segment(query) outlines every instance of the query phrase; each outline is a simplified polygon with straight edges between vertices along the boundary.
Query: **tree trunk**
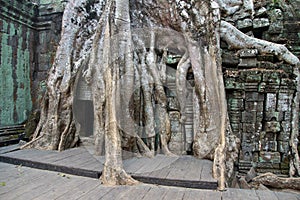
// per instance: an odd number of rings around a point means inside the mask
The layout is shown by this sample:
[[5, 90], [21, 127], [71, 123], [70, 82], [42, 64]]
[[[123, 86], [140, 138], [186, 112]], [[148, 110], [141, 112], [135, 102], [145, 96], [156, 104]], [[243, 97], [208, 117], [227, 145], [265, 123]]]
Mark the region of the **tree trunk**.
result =
[[254, 178], [253, 180], [254, 184], [257, 183], [261, 183], [261, 184], [275, 188], [282, 189], [291, 189], [300, 190], [300, 178], [283, 178], [279, 177], [274, 174], [270, 173], [266, 173], [264, 174], [263, 174]]
[[[226, 155], [229, 151], [227, 147], [229, 134], [225, 133], [231, 131], [227, 113], [227, 108], [222, 71], [220, 51], [220, 38], [224, 39], [233, 48], [256, 48], [262, 53], [275, 53], [279, 58], [291, 64], [299, 63], [298, 58], [291, 54], [283, 45], [279, 45], [247, 36], [228, 23], [220, 20], [220, 13], [219, 6], [213, 1], [195, 1], [139, 0], [70, 0], [67, 4], [63, 19], [63, 27], [60, 45], [57, 51], [55, 62], [50, 71], [47, 84], [47, 90], [42, 106], [41, 119], [33, 139], [27, 146], [38, 148], [63, 150], [75, 146], [78, 140], [78, 127], [74, 118], [73, 111], [76, 78], [82, 76], [92, 89], [94, 109], [94, 131], [96, 150], [98, 154], [105, 154], [106, 159], [103, 173], [101, 178], [103, 183], [111, 185], [120, 184], [137, 184], [123, 169], [122, 158], [122, 143], [127, 143], [128, 149], [134, 149], [139, 152], [150, 157], [154, 155], [156, 149], [168, 155], [173, 155], [168, 148], [168, 141], [170, 137], [170, 123], [167, 105], [168, 101], [165, 88], [166, 76], [166, 57], [172, 55], [179, 55], [181, 58], [177, 65], [176, 83], [177, 87], [176, 91], [180, 106], [181, 126], [185, 123], [186, 77], [188, 72], [191, 68], [195, 77], [194, 118], [194, 129], [193, 154], [199, 158], [208, 158], [214, 160], [213, 174], [219, 181], [219, 189], [224, 190], [226, 183]], [[236, 5], [230, 7], [225, 0], [218, 0], [219, 5], [228, 15], [237, 11], [241, 5], [236, 1]], [[299, 159], [293, 162], [294, 169], [299, 170]], [[251, 11], [253, 2], [243, 6]], [[294, 106], [299, 105], [299, 95], [296, 96]], [[155, 142], [158, 137], [160, 148], [156, 148]], [[294, 132], [293, 138], [295, 142], [298, 134]], [[296, 155], [298, 149], [292, 148]], [[232, 157], [231, 163], [236, 158]]]

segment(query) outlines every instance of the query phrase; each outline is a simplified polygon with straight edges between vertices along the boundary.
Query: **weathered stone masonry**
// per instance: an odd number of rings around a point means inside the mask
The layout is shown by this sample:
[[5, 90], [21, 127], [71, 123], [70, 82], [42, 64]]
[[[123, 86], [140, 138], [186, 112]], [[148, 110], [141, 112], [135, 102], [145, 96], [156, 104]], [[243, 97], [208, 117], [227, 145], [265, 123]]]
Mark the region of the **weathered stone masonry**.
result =
[[40, 88], [42, 85], [41, 81], [45, 79], [48, 70], [52, 62], [60, 35], [62, 9], [56, 8], [52, 8], [46, 5], [40, 5], [24, 0], [1, 0], [0, 3], [0, 65], [0, 126], [19, 124], [23, 123], [31, 112], [33, 108], [37, 106], [37, 102]]
[[[256, 49], [246, 49], [239, 51], [231, 50], [226, 44], [222, 42], [224, 75], [230, 121], [233, 132], [241, 141], [239, 159], [236, 166], [240, 172], [247, 172], [253, 165], [260, 172], [270, 171], [284, 174], [288, 173], [289, 155], [289, 143], [291, 127], [292, 100], [296, 88], [294, 82], [293, 67], [278, 61], [274, 55], [260, 55]], [[62, 10], [62, 1], [54, 0], [33, 1], [17, 0], [0, 0], [0, 18], [1, 54], [0, 61], [1, 65], [0, 72], [0, 126], [18, 124], [26, 120], [33, 107], [39, 106], [37, 102], [40, 97], [48, 71], [53, 61], [55, 50], [59, 40], [60, 34]], [[255, 37], [278, 43], [284, 43], [295, 55], [300, 55], [300, 0], [291, 1], [288, 5], [279, 1], [263, 0], [255, 2], [255, 13], [254, 17], [247, 15], [238, 15], [233, 17], [232, 23], [242, 31]], [[181, 153], [188, 153], [190, 144], [184, 148], [181, 143], [183, 139], [179, 136], [172, 139], [179, 139], [170, 143], [170, 148]], [[177, 120], [171, 123], [172, 128], [177, 127]], [[173, 135], [180, 131], [173, 131]]]
[[[233, 132], [241, 141], [241, 148], [239, 156], [238, 168], [240, 172], [247, 172], [253, 165], [260, 172], [265, 172], [270, 171], [281, 174], [287, 174], [289, 167], [289, 143], [291, 131], [292, 102], [296, 89], [292, 66], [280, 62], [272, 55], [260, 55], [256, 49], [247, 49], [239, 51], [233, 51], [229, 50], [225, 43], [223, 46], [223, 61], [225, 84], [227, 95], [229, 116]], [[271, 1], [260, 1], [255, 4], [255, 13], [254, 18], [247, 16], [236, 19], [235, 26], [249, 35], [254, 35], [255, 37], [278, 43], [286, 44], [289, 49], [299, 57], [300, 53], [300, 31], [299, 17], [300, 1], [294, 1], [288, 6], [284, 4], [275, 3]]]

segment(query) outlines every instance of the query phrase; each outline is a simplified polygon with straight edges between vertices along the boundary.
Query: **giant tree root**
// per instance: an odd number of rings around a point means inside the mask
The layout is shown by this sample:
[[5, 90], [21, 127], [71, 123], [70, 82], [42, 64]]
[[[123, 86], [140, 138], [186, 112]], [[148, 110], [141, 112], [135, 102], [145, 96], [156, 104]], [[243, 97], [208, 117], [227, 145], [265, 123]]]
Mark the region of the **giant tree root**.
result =
[[126, 173], [124, 169], [120, 168], [115, 168], [104, 166], [103, 172], [101, 178], [100, 178], [103, 184], [112, 186], [115, 185], [135, 185], [140, 183], [140, 182], [134, 179]]
[[272, 173], [266, 173], [255, 177], [253, 180], [253, 184], [258, 183], [275, 188], [282, 189], [289, 189], [300, 190], [300, 178], [292, 178], [294, 177], [287, 178], [283, 178], [279, 177]]

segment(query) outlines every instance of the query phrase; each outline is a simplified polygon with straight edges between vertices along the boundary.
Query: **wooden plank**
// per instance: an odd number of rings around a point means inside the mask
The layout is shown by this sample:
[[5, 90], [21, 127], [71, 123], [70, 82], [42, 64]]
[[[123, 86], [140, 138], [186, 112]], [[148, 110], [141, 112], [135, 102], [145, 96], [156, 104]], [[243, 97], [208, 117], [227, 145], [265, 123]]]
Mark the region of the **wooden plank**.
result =
[[9, 200], [9, 199], [13, 200], [21, 196], [26, 193], [30, 193], [34, 191], [38, 193], [40, 193], [44, 191], [46, 189], [50, 187], [53, 182], [55, 182], [55, 184], [58, 184], [62, 178], [62, 177], [59, 176], [54, 174], [49, 176], [45, 175], [48, 172], [44, 172], [46, 173], [35, 181], [29, 181], [27, 178], [26, 184], [24, 181], [24, 184], [19, 187], [18, 187], [12, 192], [8, 192], [2, 195], [3, 199]]
[[142, 174], [145, 176], [151, 177], [153, 178], [157, 178], [166, 179], [166, 178], [170, 172], [172, 167], [170, 165], [166, 167], [159, 170], [157, 170], [147, 174]]
[[[168, 175], [167, 174], [166, 179], [179, 179], [183, 180], [185, 179], [185, 175], [187, 171], [186, 172], [187, 167], [191, 162], [191, 158], [186, 156], [185, 157], [181, 157], [173, 163], [171, 165], [170, 171]], [[196, 177], [197, 182], [198, 181], [198, 177]]]
[[257, 194], [254, 190], [248, 190], [236, 189], [230, 188], [226, 190], [228, 191], [222, 192], [222, 200], [242, 200], [240, 199], [247, 200], [260, 200], [260, 199]]
[[168, 200], [182, 200], [183, 197], [185, 193], [185, 190], [180, 188], [169, 188], [165, 194], [165, 196], [161, 199]]
[[163, 157], [161, 156], [156, 156], [150, 160], [146, 160], [146, 161], [145, 165], [144, 165], [135, 171], [134, 174], [148, 173], [149, 172], [154, 171], [157, 166], [162, 162], [163, 162]]
[[3, 147], [0, 148], [0, 154], [4, 154], [9, 152], [19, 150], [20, 146], [19, 144], [14, 144], [16, 145], [11, 145]]
[[126, 192], [133, 186], [115, 186], [115, 187], [103, 196], [102, 195], [101, 199], [104, 200], [121, 199], [122, 196], [126, 194]]
[[164, 162], [159, 163], [159, 164], [155, 169], [155, 170], [159, 170], [164, 168], [167, 167], [171, 166], [171, 164], [178, 160], [180, 157], [178, 156], [164, 156], [163, 162], [164, 160]]
[[64, 166], [63, 164], [59, 165], [50, 163], [46, 163], [41, 161], [33, 161], [29, 159], [25, 160], [19, 158], [15, 158], [5, 157], [1, 155], [0, 156], [0, 161], [8, 163], [20, 165], [21, 164], [24, 166], [32, 167], [34, 168], [46, 170], [55, 171], [76, 175], [84, 176], [94, 178], [99, 178], [100, 174], [100, 172], [98, 171], [75, 168], [71, 166]]
[[256, 194], [258, 195], [259, 199], [268, 200], [282, 200], [278, 198], [277, 197], [273, 191], [269, 190], [255, 190]]
[[91, 159], [93, 159], [91, 155], [89, 153], [85, 152], [80, 152], [80, 153], [75, 155], [64, 158], [65, 159], [58, 160], [52, 163], [53, 164], [61, 165], [66, 166], [70, 166], [76, 168], [80, 168], [79, 166], [83, 164], [87, 161]]
[[188, 166], [187, 166], [185, 175], [184, 176], [185, 179], [188, 180], [194, 180], [201, 181], [201, 176], [202, 168], [203, 166], [201, 162], [198, 161], [200, 160], [192, 159]]
[[134, 157], [132, 158], [123, 160], [123, 165], [125, 169], [128, 168], [129, 168], [129, 166], [136, 162], [136, 161], [140, 159], [141, 158]]
[[[31, 199], [42, 199], [40, 200], [47, 199], [53, 199], [58, 195], [66, 191], [66, 189], [72, 188], [85, 182], [85, 178], [74, 178], [76, 177], [70, 175], [66, 175], [66, 177], [61, 177], [53, 180], [54, 181], [48, 182], [48, 181], [34, 188], [28, 192], [23, 193], [23, 194], [16, 198], [16, 200]], [[47, 179], [49, 179], [49, 176], [47, 176]], [[59, 175], [56, 175], [57, 176], [59, 177]], [[51, 175], [54, 176], [56, 176], [55, 175]]]
[[35, 160], [40, 158], [41, 157], [51, 153], [51, 151], [47, 151], [32, 149], [24, 149], [26, 150], [21, 150], [8, 153], [0, 156], [2, 156], [14, 158], [30, 159], [30, 160], [34, 159]]
[[154, 187], [149, 190], [143, 198], [143, 200], [152, 200], [156, 198], [159, 199], [163, 199], [168, 190], [168, 188], [164, 187], [156, 186], [158, 187]]
[[46, 200], [44, 199], [55, 199], [59, 197], [61, 195], [65, 193], [66, 193], [67, 190], [72, 190], [70, 189], [76, 188], [82, 184], [88, 181], [91, 182], [90, 180], [87, 180], [87, 178], [71, 176], [68, 175], [66, 176], [70, 178], [66, 178], [64, 181], [50, 185], [46, 186], [47, 187], [42, 186], [39, 188], [38, 188], [31, 192], [23, 194], [20, 199], [20, 200], [25, 199]]
[[158, 154], [160, 155], [157, 155], [147, 163], [135, 172], [134, 174], [144, 173], [148, 173], [165, 167], [170, 165], [170, 164], [174, 162], [179, 158], [177, 157], [173, 157], [162, 155]]
[[86, 169], [91, 170], [102, 171], [104, 166], [104, 164], [99, 162], [98, 160], [94, 159], [89, 161], [88, 161], [84, 163], [79, 167], [82, 169]]
[[277, 197], [278, 199], [283, 200], [300, 200], [300, 194], [298, 193], [299, 194], [294, 193], [280, 192], [274, 192], [274, 193]]
[[221, 192], [208, 190], [203, 190], [189, 189], [190, 188], [186, 189], [185, 193], [183, 197], [183, 200], [206, 200], [210, 199], [215, 200], [220, 200], [222, 199], [222, 195]]
[[124, 165], [125, 171], [131, 174], [133, 174], [139, 169], [145, 165], [149, 164], [150, 162], [151, 164], [151, 159], [149, 158], [140, 158], [136, 159], [133, 163], [132, 161], [129, 165]]
[[82, 195], [76, 198], [73, 199], [76, 200], [74, 199], [78, 200], [89, 200], [102, 199], [102, 197], [111, 191], [114, 187], [102, 186], [98, 186], [93, 189]]
[[29, 183], [36, 182], [42, 178], [48, 177], [47, 176], [46, 174], [36, 173], [37, 172], [33, 170], [29, 170], [25, 172], [23, 173], [25, 174], [20, 174], [20, 175], [16, 177], [10, 176], [10, 177], [6, 179], [2, 179], [3, 182], [5, 182], [5, 186], [1, 187], [0, 188], [0, 196], [2, 196], [12, 194], [21, 187], [23, 187], [27, 185]]
[[76, 159], [72, 162], [73, 164], [71, 165], [75, 167], [82, 168], [80, 167], [86, 165], [86, 163], [90, 162], [94, 161], [92, 162], [96, 161], [95, 157], [94, 159], [92, 155], [84, 153], [85, 154], [82, 154]]
[[130, 189], [123, 193], [122, 196], [119, 197], [119, 199], [137, 200], [143, 199], [145, 195], [149, 192], [152, 187], [155, 187], [152, 185], [137, 185], [139, 186], [134, 186], [130, 187]]
[[[165, 178], [168, 174], [170, 172], [171, 164], [175, 162], [179, 157], [171, 157], [167, 156], [164, 158], [164, 162], [160, 162], [158, 166], [151, 172], [146, 174], [152, 177], [154, 177]], [[144, 174], [143, 174], [144, 176], [146, 175]]]
[[52, 163], [56, 163], [61, 161], [62, 160], [66, 159], [66, 158], [81, 154], [87, 152], [80, 148], [74, 148], [76, 149], [71, 149], [61, 152], [59, 152], [54, 156], [46, 160], [45, 162]]
[[77, 198], [85, 195], [91, 191], [98, 187], [101, 187], [101, 184], [99, 180], [89, 179], [88, 179], [83, 183], [81, 184], [76, 187], [66, 190], [65, 189], [65, 193], [63, 193], [56, 197], [57, 200], [65, 200], [67, 196], [68, 199], [75, 199]]
[[215, 181], [217, 180], [213, 179], [212, 174], [212, 161], [206, 160], [200, 160], [202, 167], [201, 176], [200, 180], [205, 181]]

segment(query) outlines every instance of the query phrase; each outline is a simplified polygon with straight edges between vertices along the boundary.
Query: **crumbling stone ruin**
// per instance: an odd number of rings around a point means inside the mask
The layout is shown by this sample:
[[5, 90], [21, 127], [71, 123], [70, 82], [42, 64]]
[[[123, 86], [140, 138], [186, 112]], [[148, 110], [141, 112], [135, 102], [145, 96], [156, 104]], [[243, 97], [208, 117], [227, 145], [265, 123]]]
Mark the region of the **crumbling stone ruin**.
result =
[[[240, 50], [235, 50], [231, 45], [221, 40], [222, 56], [222, 63], [227, 101], [228, 115], [233, 135], [227, 135], [227, 142], [231, 155], [226, 155], [235, 162], [233, 166], [226, 166], [231, 170], [236, 170], [241, 173], [247, 173], [252, 166], [259, 172], [272, 172], [276, 174], [290, 174], [290, 161], [295, 155], [290, 154], [292, 131], [298, 131], [298, 127], [293, 126], [293, 114], [299, 110], [299, 105], [295, 105], [294, 98], [298, 87], [294, 70], [294, 66], [280, 60], [273, 54], [260, 53], [259, 49], [246, 47]], [[63, 7], [67, 1], [50, 1], [0, 0], [1, 6], [0, 22], [1, 38], [1, 72], [0, 99], [0, 126], [24, 123], [28, 117], [30, 112], [39, 107], [38, 103], [42, 98], [46, 86], [45, 81], [49, 70], [54, 60], [56, 48], [60, 39], [61, 26]], [[218, 0], [219, 5], [222, 11], [222, 19], [247, 35], [272, 42], [286, 45], [289, 50], [299, 58], [300, 52], [300, 13], [300, 1], [298, 0], [288, 2], [271, 0], [256, 1], [252, 4], [245, 0], [241, 10], [236, 12], [235, 5], [240, 5], [242, 1], [232, 1], [233, 6], [229, 7]], [[168, 145], [171, 152], [178, 155], [187, 154], [193, 154], [194, 120], [193, 100], [195, 83], [193, 71], [189, 69], [187, 76], [187, 94], [185, 111], [186, 117], [183, 127], [180, 108], [176, 93], [176, 68], [183, 55], [167, 53], [166, 57], [167, 74], [165, 87], [167, 98], [171, 132], [169, 136]], [[78, 109], [74, 114], [76, 119], [81, 126], [80, 137], [93, 137], [93, 104], [91, 94], [91, 89], [82, 78], [78, 80], [76, 105]], [[129, 143], [123, 142], [123, 149]], [[188, 5], [182, 4], [183, 8]]]

